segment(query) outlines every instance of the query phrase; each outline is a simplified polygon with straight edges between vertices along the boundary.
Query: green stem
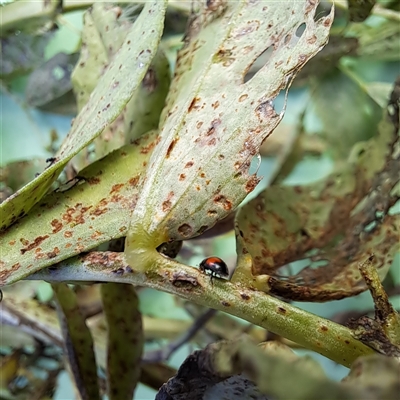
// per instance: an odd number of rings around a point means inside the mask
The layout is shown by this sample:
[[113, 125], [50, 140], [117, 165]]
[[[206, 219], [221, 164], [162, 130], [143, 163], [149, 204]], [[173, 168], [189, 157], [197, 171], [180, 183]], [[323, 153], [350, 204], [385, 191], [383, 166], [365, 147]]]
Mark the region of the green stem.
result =
[[250, 289], [240, 284], [215, 278], [211, 284], [210, 277], [195, 269], [157, 255], [151, 270], [144, 273], [138, 272], [126, 264], [122, 254], [107, 252], [94, 252], [82, 257], [75, 257], [59, 264], [60, 269], [49, 271], [43, 270], [29, 277], [29, 279], [42, 279], [50, 281], [95, 281], [129, 283], [140, 286], [144, 286], [167, 292], [179, 296], [192, 302], [229, 313], [291, 340], [306, 348], [321, 354], [340, 364], [349, 367], [358, 357], [374, 353], [373, 350], [354, 338], [350, 329], [286, 303], [263, 292]]

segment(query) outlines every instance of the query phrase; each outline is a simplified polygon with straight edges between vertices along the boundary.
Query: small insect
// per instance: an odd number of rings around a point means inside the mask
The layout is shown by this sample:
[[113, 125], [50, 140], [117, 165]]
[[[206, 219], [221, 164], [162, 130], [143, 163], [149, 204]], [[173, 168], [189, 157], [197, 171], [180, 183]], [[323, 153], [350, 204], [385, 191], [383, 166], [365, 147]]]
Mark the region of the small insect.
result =
[[199, 267], [202, 272], [206, 273], [210, 272], [211, 279], [211, 283], [213, 278], [214, 277], [221, 277], [228, 278], [229, 276], [229, 272], [228, 268], [226, 264], [221, 258], [213, 256], [214, 257], [209, 257], [205, 259], [200, 263]]

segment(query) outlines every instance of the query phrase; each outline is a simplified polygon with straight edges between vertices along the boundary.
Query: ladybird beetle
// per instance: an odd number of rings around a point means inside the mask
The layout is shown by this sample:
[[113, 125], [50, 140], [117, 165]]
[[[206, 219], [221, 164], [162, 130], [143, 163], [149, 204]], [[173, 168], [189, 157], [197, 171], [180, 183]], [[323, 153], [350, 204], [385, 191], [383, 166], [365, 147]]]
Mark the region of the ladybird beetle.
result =
[[221, 277], [228, 278], [229, 276], [229, 272], [228, 268], [226, 264], [221, 258], [213, 256], [214, 257], [209, 257], [205, 259], [201, 262], [199, 266], [201, 271], [205, 273], [210, 272], [211, 279], [211, 283], [213, 277]]

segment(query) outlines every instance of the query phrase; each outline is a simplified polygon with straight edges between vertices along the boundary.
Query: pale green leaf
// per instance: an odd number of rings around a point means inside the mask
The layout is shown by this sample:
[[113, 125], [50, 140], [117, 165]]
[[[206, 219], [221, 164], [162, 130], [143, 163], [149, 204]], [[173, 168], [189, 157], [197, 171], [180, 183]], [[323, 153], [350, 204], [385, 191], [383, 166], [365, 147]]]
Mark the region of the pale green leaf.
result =
[[[314, 15], [317, 4], [301, 1], [287, 3], [238, 1], [220, 3], [216, 10], [204, 4], [201, 10], [192, 18], [186, 37], [185, 45], [178, 55], [175, 74], [161, 121], [162, 130], [159, 143], [152, 155], [141, 195], [133, 215], [126, 247], [127, 261], [144, 269], [153, 265], [150, 255], [156, 256], [155, 248], [164, 242], [186, 239], [199, 235], [233, 210], [258, 183], [259, 178], [249, 173], [250, 162], [257, 153], [262, 142], [272, 132], [283, 116], [274, 109], [273, 102], [280, 91], [285, 90], [301, 67], [326, 44], [333, 14], [314, 22]], [[268, 48], [274, 48], [267, 63], [250, 81], [243, 83], [244, 76], [257, 57]], [[301, 24], [307, 24], [304, 32], [299, 39], [295, 34]]]

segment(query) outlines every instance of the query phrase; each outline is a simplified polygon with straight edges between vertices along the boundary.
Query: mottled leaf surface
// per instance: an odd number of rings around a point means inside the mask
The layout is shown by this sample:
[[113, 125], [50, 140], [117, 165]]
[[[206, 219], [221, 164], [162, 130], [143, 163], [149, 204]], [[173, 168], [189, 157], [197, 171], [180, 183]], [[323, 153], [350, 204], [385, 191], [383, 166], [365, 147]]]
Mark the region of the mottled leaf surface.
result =
[[104, 312], [107, 322], [108, 337], [107, 352], [107, 377], [108, 395], [111, 400], [131, 399], [140, 375], [140, 362], [144, 341], [141, 316], [138, 306], [138, 298], [133, 286], [128, 284], [106, 283], [101, 286], [102, 299]]
[[[309, 1], [299, 1], [287, 3], [255, 1], [222, 2], [215, 9], [204, 4], [198, 13], [193, 15], [187, 32], [183, 49], [179, 52], [175, 73], [161, 121], [161, 139], [150, 160], [142, 192], [133, 216], [126, 246], [128, 262], [142, 265], [146, 269], [146, 250], [151, 251], [164, 242], [191, 238], [202, 233], [234, 209], [256, 185], [260, 178], [249, 173], [250, 162], [258, 152], [260, 144], [272, 131], [284, 115], [275, 111], [273, 102], [279, 92], [285, 89], [301, 67], [322, 48], [327, 41], [332, 15], [314, 22], [314, 15], [317, 4]], [[258, 56], [270, 47], [274, 49], [268, 62], [249, 82], [243, 83], [244, 76]], [[295, 35], [297, 28], [305, 22], [306, 27], [300, 38]], [[139, 255], [144, 255], [144, 259], [138, 260]]]
[[57, 177], [66, 163], [103, 131], [105, 127], [115, 120], [140, 84], [157, 49], [163, 28], [163, 23], [166, 5], [166, 1], [154, 1], [146, 3], [141, 13], [126, 38], [118, 54], [109, 66], [90, 97], [89, 101], [76, 118], [69, 133], [57, 154], [57, 160], [37, 178], [2, 203], [0, 211], [2, 217], [0, 230], [4, 229], [28, 212], [43, 196]]
[[[168, 62], [162, 51], [158, 49], [140, 85], [117, 119], [103, 130], [101, 134], [94, 140], [94, 151], [87, 148], [76, 156], [73, 161], [74, 166], [78, 171], [88, 164], [129, 142], [129, 139], [136, 139], [142, 134], [158, 127], [158, 122], [167, 94], [170, 79]], [[97, 3], [85, 13], [82, 37], [82, 46], [79, 62], [72, 75], [72, 81], [77, 98], [79, 110], [83, 108], [110, 62], [115, 58], [132, 25], [131, 18], [126, 15], [127, 11], [122, 11], [120, 7], [104, 3]]]
[[363, 316], [357, 319], [351, 319], [348, 324], [354, 332], [354, 337], [380, 353], [389, 356], [396, 357], [400, 357], [400, 315], [394, 308], [390, 302], [387, 294], [381, 282], [374, 265], [375, 257], [371, 256], [367, 261], [359, 265], [359, 269], [372, 296], [374, 301], [375, 314], [373, 319], [367, 316]]
[[64, 347], [75, 383], [80, 395], [83, 400], [91, 400], [100, 399], [96, 364], [93, 346], [93, 340], [90, 332], [86, 324], [85, 319], [80, 310], [74, 292], [69, 288], [67, 284], [54, 284], [53, 289], [56, 296], [58, 307], [58, 313], [64, 341]]
[[142, 137], [137, 143], [123, 147], [83, 170], [72, 188], [68, 185], [58, 191], [51, 193], [32, 209], [28, 215], [22, 218], [6, 230], [0, 233], [0, 286], [12, 283], [42, 268], [95, 247], [104, 242], [126, 235], [131, 214], [136, 204], [139, 188], [139, 178], [144, 166], [148, 161], [149, 153], [158, 141], [155, 133]]
[[[399, 142], [398, 127], [385, 118], [380, 125], [378, 137], [355, 146], [352, 157], [344, 167], [339, 169], [322, 181], [306, 186], [272, 186], [239, 210], [236, 223], [239, 263], [234, 278], [250, 283], [254, 279], [255, 285], [261, 289], [292, 300], [313, 301], [326, 301], [354, 295], [366, 290], [366, 285], [357, 267], [373, 253], [376, 257], [374, 262], [381, 279], [385, 276], [399, 247], [400, 216], [388, 212], [400, 197], [394, 190], [398, 182], [400, 163], [397, 147]], [[305, 267], [300, 272], [287, 275], [287, 264], [304, 259]], [[241, 261], [251, 256], [251, 274]]]

